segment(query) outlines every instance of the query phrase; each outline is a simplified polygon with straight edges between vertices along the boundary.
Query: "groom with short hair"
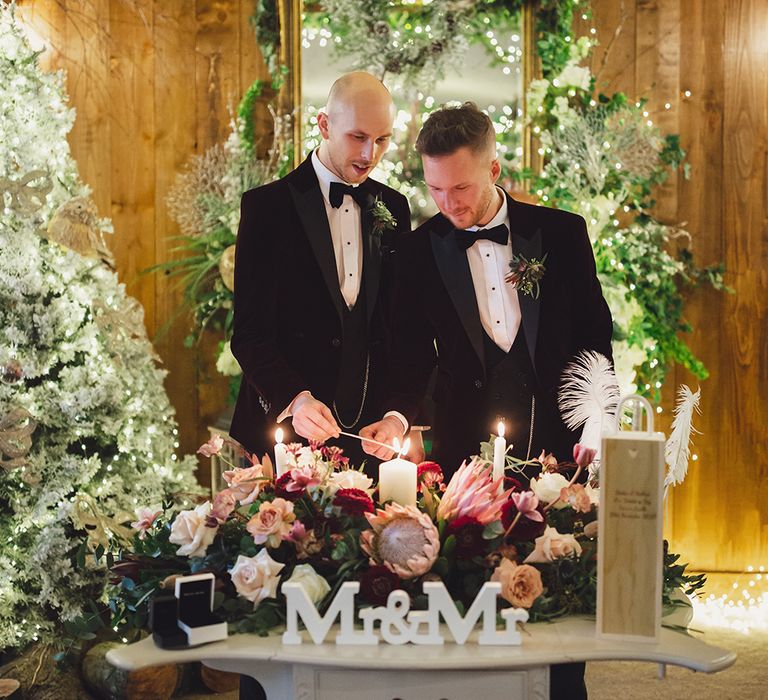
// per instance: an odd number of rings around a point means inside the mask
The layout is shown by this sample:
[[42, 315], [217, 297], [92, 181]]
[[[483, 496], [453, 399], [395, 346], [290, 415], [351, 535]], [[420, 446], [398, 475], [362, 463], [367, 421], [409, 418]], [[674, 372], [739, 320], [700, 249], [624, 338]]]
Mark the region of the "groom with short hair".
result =
[[[415, 145], [422, 157], [425, 182], [440, 212], [407, 237], [397, 254], [395, 309], [409, 310], [394, 317], [392, 371], [384, 408], [401, 412], [411, 422], [417, 414], [433, 367], [438, 367], [435, 389], [434, 442], [432, 458], [439, 462], [448, 478], [503, 419], [514, 456], [534, 459], [543, 450], [554, 453], [558, 460], [570, 460], [579, 435], [564, 425], [557, 409], [557, 393], [563, 368], [582, 350], [594, 350], [611, 358], [612, 319], [597, 278], [594, 257], [583, 218], [571, 213], [517, 202], [496, 185], [500, 172], [492, 121], [471, 102], [458, 107], [445, 107], [429, 115]], [[550, 698], [572, 700], [586, 698], [583, 663], [552, 666]], [[362, 430], [361, 434], [387, 444], [403, 436], [401, 422], [390, 415]], [[387, 459], [389, 451], [364, 442], [365, 450]], [[543, 277], [530, 274], [543, 264]]]
[[[275, 424], [290, 419], [294, 431], [287, 430], [286, 443], [299, 437], [320, 442], [339, 437], [341, 431], [353, 433], [382, 414], [382, 396], [387, 367], [386, 339], [390, 314], [391, 258], [397, 239], [410, 230], [410, 212], [404, 195], [368, 177], [390, 145], [395, 111], [391, 96], [381, 81], [366, 72], [353, 72], [340, 77], [332, 86], [325, 108], [317, 115], [322, 144], [295, 170], [279, 180], [247, 192], [242, 196], [241, 217], [236, 248], [233, 351], [244, 373], [230, 432], [248, 451], [259, 454], [273, 449]], [[356, 466], [365, 458], [358, 441], [343, 437], [335, 441]]]
[[[397, 257], [395, 308], [409, 308], [409, 313], [394, 316], [392, 372], [385, 408], [399, 411], [411, 422], [419, 410], [432, 368], [437, 366], [432, 456], [449, 476], [495, 431], [499, 420], [503, 420], [514, 457], [535, 459], [544, 449], [562, 460], [572, 460], [572, 449], [580, 435], [564, 426], [556, 403], [562, 371], [582, 350], [596, 350], [611, 359], [612, 319], [596, 275], [595, 262], [584, 219], [572, 213], [517, 202], [495, 184], [500, 174], [493, 124], [472, 102], [458, 107], [445, 107], [428, 116], [415, 145], [422, 157], [425, 182], [440, 212], [406, 237]], [[364, 435], [387, 444], [402, 436], [401, 422], [388, 417], [360, 431]], [[364, 442], [365, 450], [386, 459], [387, 450]]]

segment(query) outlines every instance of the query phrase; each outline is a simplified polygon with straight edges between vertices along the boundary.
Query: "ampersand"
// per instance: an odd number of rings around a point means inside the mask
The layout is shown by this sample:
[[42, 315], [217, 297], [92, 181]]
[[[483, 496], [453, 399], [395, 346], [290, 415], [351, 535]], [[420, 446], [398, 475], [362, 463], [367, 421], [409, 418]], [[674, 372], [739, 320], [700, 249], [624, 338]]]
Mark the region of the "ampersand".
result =
[[[387, 643], [395, 645], [406, 644], [412, 640], [413, 631], [412, 626], [406, 620], [410, 607], [410, 599], [407, 593], [401, 590], [396, 590], [389, 594], [386, 608], [380, 608], [381, 630], [381, 637]], [[392, 628], [398, 631], [394, 632]]]

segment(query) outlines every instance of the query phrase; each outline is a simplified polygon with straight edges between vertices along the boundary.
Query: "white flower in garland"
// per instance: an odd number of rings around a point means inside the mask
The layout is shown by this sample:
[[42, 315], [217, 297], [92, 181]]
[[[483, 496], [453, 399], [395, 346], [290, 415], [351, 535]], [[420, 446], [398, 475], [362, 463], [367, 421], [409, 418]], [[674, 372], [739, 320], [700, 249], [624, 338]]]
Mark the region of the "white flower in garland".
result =
[[536, 79], [531, 81], [526, 92], [526, 99], [527, 109], [529, 114], [535, 114], [543, 104], [544, 99], [550, 88], [550, 82], [545, 79]]
[[583, 90], [589, 90], [592, 75], [588, 67], [579, 66], [577, 60], [571, 60], [563, 69], [560, 74], [553, 79], [552, 84], [557, 87], [571, 87]]
[[216, 368], [223, 376], [237, 376], [242, 374], [242, 370], [231, 350], [231, 346], [229, 341], [226, 340], [216, 362]]

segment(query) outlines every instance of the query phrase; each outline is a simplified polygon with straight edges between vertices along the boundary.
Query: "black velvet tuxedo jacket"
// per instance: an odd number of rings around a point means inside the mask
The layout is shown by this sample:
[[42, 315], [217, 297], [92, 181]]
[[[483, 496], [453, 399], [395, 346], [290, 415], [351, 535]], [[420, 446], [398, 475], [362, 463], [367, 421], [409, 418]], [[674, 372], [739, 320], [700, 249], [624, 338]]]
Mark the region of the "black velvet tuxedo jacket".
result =
[[[496, 427], [496, 415], [487, 415], [489, 370], [486, 365], [484, 336], [465, 248], [456, 242], [461, 233], [440, 213], [407, 236], [397, 253], [396, 308], [409, 311], [395, 315], [391, 381], [384, 409], [401, 411], [411, 422], [416, 417], [433, 367], [438, 366], [434, 393], [433, 456], [448, 474], [453, 472], [463, 459], [478, 453], [479, 445]], [[580, 433], [572, 433], [562, 423], [555, 403], [563, 369], [583, 349], [596, 350], [611, 359], [612, 318], [598, 282], [593, 254], [583, 218], [571, 213], [517, 202], [507, 195], [513, 250], [529, 259], [547, 257], [538, 299], [520, 292], [521, 323], [537, 386], [537, 420], [531, 457], [537, 457], [542, 448], [555, 453], [560, 460], [572, 459], [571, 450]]]
[[[234, 325], [231, 348], [243, 371], [243, 379], [229, 433], [248, 450], [259, 454], [272, 448], [277, 417], [302, 390], [310, 390], [314, 397], [330, 406], [335, 396], [341, 355], [342, 317], [345, 303], [340, 290], [331, 234], [322, 193], [310, 158], [280, 180], [246, 192], [241, 200], [241, 216], [236, 247]], [[402, 234], [410, 231], [410, 216], [406, 198], [394, 190], [369, 178], [359, 186], [367, 194], [367, 203], [361, 207], [363, 272], [360, 292], [365, 294], [370, 358], [370, 380], [365, 415], [374, 420], [381, 416], [382, 388], [388, 371], [386, 345], [391, 305], [391, 251]], [[395, 232], [374, 233], [371, 207], [378, 196], [397, 220]], [[292, 439], [289, 420], [280, 425], [288, 430], [287, 441]]]

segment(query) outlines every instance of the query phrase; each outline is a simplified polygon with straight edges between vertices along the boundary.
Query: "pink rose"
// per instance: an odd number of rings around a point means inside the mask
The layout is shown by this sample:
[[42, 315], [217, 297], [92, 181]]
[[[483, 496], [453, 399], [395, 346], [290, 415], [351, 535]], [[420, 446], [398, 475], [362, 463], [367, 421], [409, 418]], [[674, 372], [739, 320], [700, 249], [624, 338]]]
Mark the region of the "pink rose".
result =
[[248, 505], [254, 502], [258, 496], [266, 479], [265, 479], [262, 466], [258, 463], [253, 466], [244, 468], [240, 468], [224, 472], [222, 476], [229, 486], [229, 490], [241, 505]]
[[581, 554], [582, 550], [581, 546], [572, 534], [562, 534], [552, 527], [547, 527], [543, 535], [535, 539], [535, 550], [523, 561], [526, 563], [543, 563], [550, 562], [556, 559], [568, 557], [577, 557]]
[[267, 543], [268, 547], [277, 548], [283, 539], [287, 539], [292, 528], [291, 524], [295, 521], [296, 517], [292, 503], [282, 498], [276, 498], [271, 502], [261, 502], [259, 512], [250, 519], [245, 529], [253, 536], [255, 544], [262, 544]]
[[210, 440], [202, 445], [198, 450], [197, 453], [209, 458], [219, 454], [224, 444], [223, 437], [219, 434], [212, 436]]
[[239, 555], [234, 566], [230, 571], [230, 576], [237, 593], [241, 596], [254, 603], [254, 610], [263, 599], [275, 597], [280, 578], [279, 574], [284, 567], [284, 564], [274, 561], [264, 548], [255, 557], [248, 557]]
[[571, 506], [575, 512], [588, 513], [592, 508], [592, 504], [589, 495], [581, 484], [575, 484], [561, 489], [560, 500]]
[[150, 508], [144, 507], [136, 510], [138, 520], [131, 523], [131, 527], [139, 532], [139, 539], [144, 540], [148, 531], [149, 531], [157, 518], [162, 512], [162, 510], [155, 510], [155, 508]]
[[176, 517], [171, 527], [171, 533], [169, 537], [170, 543], [181, 545], [175, 554], [182, 556], [197, 557], [204, 556], [208, 546], [213, 542], [219, 527], [209, 527], [207, 523], [212, 507], [210, 502], [205, 502], [193, 510], [180, 512]]
[[530, 608], [543, 591], [543, 586], [540, 573], [536, 568], [526, 565], [518, 565], [505, 557], [494, 571], [490, 580], [494, 582], [500, 582], [502, 587], [501, 594], [503, 598], [515, 607]]
[[209, 517], [209, 521], [214, 521], [219, 524], [227, 520], [230, 514], [234, 511], [236, 504], [236, 498], [230, 489], [225, 489], [216, 494]]

